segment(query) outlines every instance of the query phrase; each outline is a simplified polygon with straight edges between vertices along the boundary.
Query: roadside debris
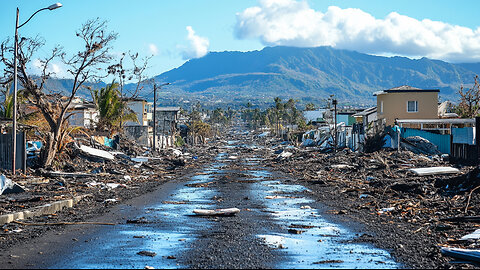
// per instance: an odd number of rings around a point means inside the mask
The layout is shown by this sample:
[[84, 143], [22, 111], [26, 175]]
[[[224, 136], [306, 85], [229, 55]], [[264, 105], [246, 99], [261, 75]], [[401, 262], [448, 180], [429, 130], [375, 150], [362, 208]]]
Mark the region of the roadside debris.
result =
[[25, 192], [25, 189], [5, 176], [6, 175], [0, 175], [0, 195], [4, 194], [8, 194]]
[[155, 257], [157, 254], [155, 252], [145, 251], [144, 251], [137, 252], [138, 255], [151, 257]]
[[225, 209], [219, 209], [213, 210], [197, 209], [193, 210], [193, 213], [200, 216], [231, 216], [235, 215], [240, 212], [240, 209], [236, 208], [229, 208]]
[[460, 248], [442, 247], [441, 250], [442, 253], [448, 256], [464, 260], [479, 262], [480, 262], [480, 250], [472, 250]]
[[[257, 143], [265, 146], [265, 155], [262, 164], [292, 176], [296, 181], [300, 181], [325, 203], [333, 205], [335, 214], [340, 214], [359, 217], [366, 224], [373, 227], [387, 227], [393, 231], [402, 232], [396, 235], [413, 235], [421, 241], [422, 245], [417, 248], [418, 244], [409, 246], [408, 249], [415, 249], [424, 256], [430, 256], [437, 261], [433, 265], [449, 266], [448, 261], [437, 248], [434, 252], [428, 247], [456, 243], [455, 248], [462, 248], [470, 250], [478, 250], [476, 237], [480, 238], [476, 233], [467, 237], [472, 238], [467, 241], [461, 239], [465, 231], [473, 231], [480, 221], [480, 168], [450, 164], [446, 155], [441, 155], [431, 143], [420, 138], [408, 138], [402, 142], [402, 151], [384, 149], [370, 153], [360, 152], [353, 152], [349, 149], [339, 149], [335, 154], [328, 144], [321, 145], [321, 136], [312, 141], [304, 140], [304, 147], [287, 149], [292, 154], [287, 158], [280, 158], [281, 154], [287, 152], [286, 145], [282, 145], [282, 138], [263, 138]], [[280, 194], [270, 196], [266, 199], [282, 198]], [[417, 243], [413, 239], [406, 243]], [[297, 228], [290, 228], [292, 234]], [[468, 257], [475, 253], [469, 252]], [[389, 239], [392, 243], [397, 240]]]
[[83, 145], [81, 145], [80, 148], [79, 148], [82, 153], [83, 154], [84, 154], [91, 157], [104, 159], [107, 160], [113, 160], [115, 157], [111, 154], [108, 152], [103, 150], [97, 149]]
[[461, 171], [457, 169], [452, 167], [431, 167], [427, 168], [421, 168], [411, 169], [409, 170], [420, 176], [434, 175], [443, 174], [455, 174], [460, 172]]

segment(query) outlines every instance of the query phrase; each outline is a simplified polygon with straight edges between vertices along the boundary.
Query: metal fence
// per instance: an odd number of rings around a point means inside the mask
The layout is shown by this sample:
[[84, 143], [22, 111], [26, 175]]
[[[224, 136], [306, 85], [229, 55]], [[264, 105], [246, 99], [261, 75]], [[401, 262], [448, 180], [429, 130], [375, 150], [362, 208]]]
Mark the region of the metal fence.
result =
[[[12, 170], [12, 156], [13, 152], [12, 141], [12, 134], [0, 134], [0, 168], [6, 170]], [[17, 133], [17, 137], [16, 139], [17, 143], [16, 148], [16, 170], [22, 169], [20, 170], [26, 171], [26, 137], [24, 132], [19, 132], [21, 133]]]
[[401, 134], [402, 138], [405, 138], [413, 136], [418, 136], [423, 138], [429, 141], [433, 144], [437, 146], [439, 151], [444, 154], [450, 154], [451, 152], [451, 137], [450, 135], [446, 135], [438, 134], [422, 130], [406, 128], [402, 128], [402, 130]]

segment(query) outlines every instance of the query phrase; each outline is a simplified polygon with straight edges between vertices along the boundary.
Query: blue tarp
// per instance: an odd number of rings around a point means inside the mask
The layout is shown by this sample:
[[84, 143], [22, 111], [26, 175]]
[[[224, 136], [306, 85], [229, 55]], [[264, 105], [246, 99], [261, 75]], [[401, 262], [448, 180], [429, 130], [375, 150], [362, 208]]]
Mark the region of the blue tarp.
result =
[[111, 139], [107, 137], [105, 137], [104, 140], [104, 144], [105, 146], [113, 148], [114, 146], [114, 139]]

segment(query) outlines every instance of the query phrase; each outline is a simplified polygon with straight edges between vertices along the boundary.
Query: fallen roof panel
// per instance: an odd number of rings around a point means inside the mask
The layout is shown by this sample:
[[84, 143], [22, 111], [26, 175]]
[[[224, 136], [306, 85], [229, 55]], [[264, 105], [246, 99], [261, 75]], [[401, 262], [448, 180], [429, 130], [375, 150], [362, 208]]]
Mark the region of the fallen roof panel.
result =
[[411, 169], [409, 170], [420, 176], [434, 175], [441, 174], [453, 174], [458, 173], [461, 171], [457, 169], [452, 167], [429, 167], [425, 168], [419, 168]]

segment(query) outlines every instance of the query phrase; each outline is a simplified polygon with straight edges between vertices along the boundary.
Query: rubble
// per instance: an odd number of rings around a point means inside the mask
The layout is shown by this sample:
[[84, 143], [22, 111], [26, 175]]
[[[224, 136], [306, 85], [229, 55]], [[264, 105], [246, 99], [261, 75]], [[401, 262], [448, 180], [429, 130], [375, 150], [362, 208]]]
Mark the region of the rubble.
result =
[[[263, 165], [290, 175], [307, 187], [325, 204], [335, 209], [335, 213], [341, 213], [350, 220], [354, 216], [366, 226], [380, 235], [367, 241], [375, 241], [379, 246], [394, 250], [393, 254], [409, 265], [419, 265], [435, 267], [450, 267], [449, 258], [442, 255], [439, 245], [472, 250], [479, 247], [476, 241], [457, 241], [468, 231], [473, 231], [480, 221], [480, 195], [474, 191], [480, 191], [480, 168], [450, 164], [447, 158], [441, 156], [430, 142], [416, 138], [408, 138], [402, 142], [402, 151], [383, 149], [371, 153], [353, 152], [348, 149], [341, 149], [337, 153], [325, 151], [323, 147], [316, 146], [288, 149], [293, 154], [287, 159], [278, 158], [279, 153], [286, 151], [286, 147], [280, 144], [283, 140], [275, 138], [262, 138], [257, 145], [265, 145]], [[415, 256], [404, 252], [406, 248], [414, 250]], [[421, 257], [429, 259], [420, 263]], [[397, 248], [401, 242], [403, 248]], [[409, 144], [406, 151], [404, 144]]]
[[25, 189], [5, 176], [6, 175], [0, 175], [0, 195], [4, 194], [8, 194], [25, 192]]
[[[385, 149], [370, 153], [353, 152], [349, 150], [334, 150], [324, 146], [298, 147], [293, 143], [280, 139], [248, 133], [244, 135], [249, 143], [257, 140], [257, 146], [248, 145], [236, 147], [235, 151], [228, 151], [214, 143], [179, 149], [163, 149], [153, 153], [149, 149], [122, 138], [116, 151], [104, 145], [88, 140], [78, 140], [66, 146], [65, 152], [56, 162], [54, 167], [43, 170], [30, 170], [27, 176], [18, 177], [14, 180], [28, 188], [28, 192], [0, 197], [0, 214], [8, 214], [19, 210], [70, 198], [74, 195], [93, 194], [81, 202], [85, 205], [102, 209], [153, 189], [161, 183], [177, 178], [182, 173], [195, 173], [192, 169], [211, 161], [216, 154], [225, 153], [226, 160], [233, 164], [253, 156], [262, 157], [261, 164], [291, 176], [292, 181], [299, 181], [321, 202], [335, 209], [329, 213], [337, 218], [354, 218], [379, 235], [374, 237], [367, 234], [359, 235], [357, 241], [374, 241], [378, 245], [393, 251], [395, 256], [401, 257], [402, 250], [407, 249], [423, 258], [428, 258], [428, 263], [420, 264], [441, 267], [451, 266], [442, 254], [439, 245], [471, 250], [477, 248], [475, 239], [461, 240], [462, 236], [474, 231], [480, 220], [480, 195], [474, 192], [480, 185], [480, 168], [454, 165], [437, 155]], [[224, 215], [233, 212], [238, 213], [240, 208], [214, 210], [196, 209], [194, 215]], [[219, 180], [200, 183], [186, 184], [190, 187], [203, 188], [220, 184]], [[309, 225], [292, 225], [288, 230], [301, 231]], [[286, 197], [276, 193], [264, 198], [273, 200]], [[148, 223], [148, 220], [127, 220], [127, 223]], [[165, 204], [184, 204], [186, 201], [164, 201]], [[255, 181], [238, 174], [239, 181]], [[79, 151], [83, 145], [88, 147], [89, 154]], [[311, 209], [306, 204], [300, 209]], [[112, 155], [113, 159], [107, 158], [106, 153]], [[421, 169], [428, 169], [426, 175]], [[19, 235], [29, 233], [25, 230]], [[403, 258], [408, 263], [410, 258]]]
[[155, 252], [147, 251], [141, 251], [136, 254], [143, 256], [155, 257], [157, 254]]
[[[32, 162], [25, 175], [18, 175], [13, 178], [6, 172], [0, 186], [5, 188], [12, 183], [17, 187], [24, 186], [26, 191], [22, 193], [3, 192], [0, 196], [0, 222], [5, 230], [18, 232], [0, 238], [0, 247], [5, 247], [13, 245], [20, 239], [27, 239], [57, 224], [61, 225], [76, 224], [89, 216], [96, 215], [125, 200], [152, 191], [161, 184], [194, 171], [194, 169], [212, 160], [216, 154], [214, 147], [209, 145], [187, 146], [180, 150], [176, 149], [161, 149], [152, 153], [149, 148], [142, 147], [120, 136], [120, 142], [115, 149], [99, 143], [94, 139], [82, 137], [75, 137], [56, 158], [52, 166], [47, 168], [39, 168]], [[37, 154], [36, 148], [32, 146], [31, 152]], [[19, 220], [26, 221], [21, 223], [12, 223]], [[44, 226], [30, 226], [35, 224], [41, 224]], [[134, 160], [141, 159], [139, 163]]]

